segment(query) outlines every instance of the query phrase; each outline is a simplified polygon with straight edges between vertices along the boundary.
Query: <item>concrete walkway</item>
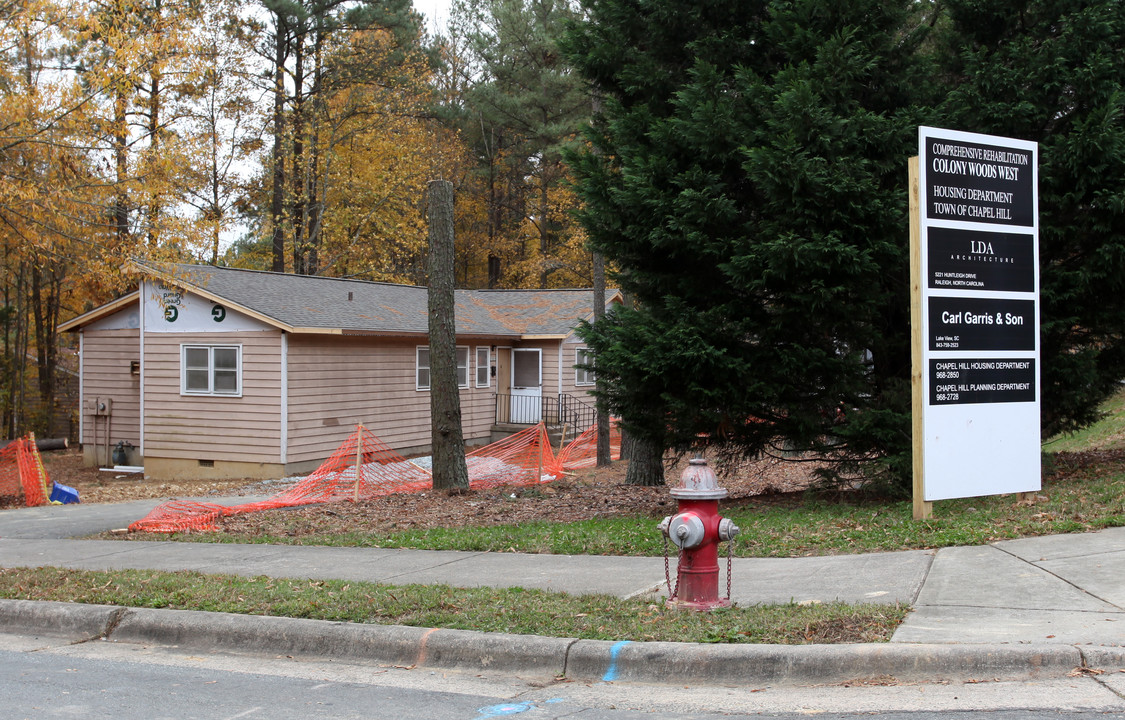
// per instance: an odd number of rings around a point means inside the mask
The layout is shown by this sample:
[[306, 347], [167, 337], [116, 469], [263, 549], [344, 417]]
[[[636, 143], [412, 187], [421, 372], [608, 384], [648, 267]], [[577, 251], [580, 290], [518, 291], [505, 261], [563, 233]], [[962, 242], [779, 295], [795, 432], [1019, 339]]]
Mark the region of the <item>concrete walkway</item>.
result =
[[[845, 556], [780, 559], [734, 559], [731, 600], [741, 605], [795, 602], [904, 603], [915, 608], [887, 645], [822, 647], [828, 657], [847, 651], [855, 658], [873, 654], [891, 657], [889, 674], [901, 676], [907, 667], [950, 673], [979, 666], [997, 658], [1017, 657], [1011, 672], [1041, 672], [1053, 656], [1060, 672], [1085, 664], [1125, 666], [1125, 527], [1100, 532], [1005, 541], [985, 546]], [[75, 505], [0, 511], [0, 567], [52, 566], [94, 570], [133, 569], [188, 570], [241, 575], [382, 582], [537, 588], [574, 593], [605, 593], [624, 598], [664, 593], [664, 560], [657, 558], [540, 555], [258, 545], [80, 540], [72, 538], [124, 526], [145, 515], [155, 500], [114, 505]], [[784, 653], [789, 667], [813, 648], [772, 649]], [[716, 658], [732, 651], [731, 646], [699, 646]], [[846, 662], [838, 672], [859, 672]], [[650, 655], [640, 666], [657, 668]], [[229, 498], [220, 502], [245, 503], [248, 498]]]

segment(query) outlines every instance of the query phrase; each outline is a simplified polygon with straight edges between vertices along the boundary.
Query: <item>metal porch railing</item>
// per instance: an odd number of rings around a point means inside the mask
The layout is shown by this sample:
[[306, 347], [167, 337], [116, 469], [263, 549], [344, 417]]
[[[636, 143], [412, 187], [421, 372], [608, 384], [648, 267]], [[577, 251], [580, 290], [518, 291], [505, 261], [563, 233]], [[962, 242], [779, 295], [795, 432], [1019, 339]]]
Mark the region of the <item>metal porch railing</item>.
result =
[[596, 422], [597, 412], [593, 404], [571, 395], [563, 393], [556, 396], [524, 396], [498, 393], [495, 397], [495, 424], [523, 424], [532, 425], [541, 422], [554, 426], [566, 425], [578, 432], [585, 430]]

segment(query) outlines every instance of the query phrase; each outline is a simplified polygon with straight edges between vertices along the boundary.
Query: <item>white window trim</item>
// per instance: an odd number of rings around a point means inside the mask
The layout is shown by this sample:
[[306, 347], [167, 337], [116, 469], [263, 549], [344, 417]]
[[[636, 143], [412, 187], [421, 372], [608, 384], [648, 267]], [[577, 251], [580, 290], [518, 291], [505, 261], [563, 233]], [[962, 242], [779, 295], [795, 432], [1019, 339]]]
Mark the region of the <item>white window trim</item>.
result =
[[430, 367], [429, 358], [429, 345], [425, 346], [416, 346], [416, 353], [415, 375], [416, 383], [416, 391], [428, 391], [430, 388], [430, 384], [428, 381], [424, 386], [420, 380], [420, 373], [423, 368], [420, 359], [423, 350], [427, 351], [427, 363], [424, 367], [427, 372], [427, 378], [429, 378]]
[[[584, 371], [576, 366], [580, 364], [586, 364], [587, 360], [578, 358], [580, 354], [584, 353], [592, 356], [592, 351], [586, 347], [575, 348], [575, 387], [587, 387], [596, 385], [596, 380], [594, 371]], [[580, 379], [585, 376], [585, 380]]]
[[[188, 396], [239, 398], [243, 396], [243, 361], [241, 344], [220, 344], [186, 343], [180, 345], [180, 368], [181, 396]], [[215, 349], [232, 349], [236, 351], [236, 392], [214, 392], [214, 353]], [[188, 390], [187, 385], [187, 371], [186, 354], [188, 349], [206, 349], [208, 353], [208, 385], [210, 389], [206, 391], [198, 390]]]
[[[491, 350], [489, 346], [476, 346], [476, 382], [475, 384], [477, 388], [491, 388]], [[481, 361], [482, 351], [485, 358], [484, 366], [481, 365]], [[484, 374], [484, 383], [481, 382], [481, 372], [483, 368]]]
[[[472, 358], [469, 346], [456, 346], [458, 382], [458, 387], [463, 390], [471, 387], [471, 364]], [[463, 366], [460, 361], [462, 354], [462, 349], [465, 362]], [[461, 382], [461, 377], [463, 371], [464, 383]]]
[[[470, 346], [456, 346], [457, 356], [458, 388], [463, 389], [470, 388], [471, 364]], [[428, 363], [424, 366], [419, 361], [423, 350], [428, 352], [430, 348], [426, 346], [416, 346], [416, 362], [415, 375], [417, 391], [427, 391], [431, 390], [432, 382], [424, 386], [420, 381], [420, 372], [424, 367], [428, 372], [432, 370], [432, 365]], [[463, 366], [460, 361], [463, 357], [466, 362]], [[461, 381], [463, 373], [464, 382]]]

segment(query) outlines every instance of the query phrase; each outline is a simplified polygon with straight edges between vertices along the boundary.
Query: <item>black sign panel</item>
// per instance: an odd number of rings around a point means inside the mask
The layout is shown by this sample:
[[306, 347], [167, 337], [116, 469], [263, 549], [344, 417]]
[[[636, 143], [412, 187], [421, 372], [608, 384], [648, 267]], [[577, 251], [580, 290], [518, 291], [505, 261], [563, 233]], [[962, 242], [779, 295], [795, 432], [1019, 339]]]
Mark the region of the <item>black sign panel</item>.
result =
[[930, 360], [929, 367], [930, 393], [929, 403], [935, 405], [1016, 402], [1034, 402], [1036, 398], [1036, 377], [1035, 362], [1034, 358], [1018, 359], [974, 358], [972, 359]]
[[931, 296], [928, 300], [929, 336], [929, 350], [959, 350], [963, 351], [982, 350], [1021, 350], [1034, 351], [1037, 328], [1035, 321], [1035, 301], [986, 298], [944, 297]]
[[928, 234], [928, 287], [987, 291], [1034, 292], [1034, 239], [1031, 235], [932, 227]]
[[1032, 227], [1034, 223], [1033, 155], [1031, 151], [930, 137], [925, 144], [927, 218], [931, 220], [947, 220]]

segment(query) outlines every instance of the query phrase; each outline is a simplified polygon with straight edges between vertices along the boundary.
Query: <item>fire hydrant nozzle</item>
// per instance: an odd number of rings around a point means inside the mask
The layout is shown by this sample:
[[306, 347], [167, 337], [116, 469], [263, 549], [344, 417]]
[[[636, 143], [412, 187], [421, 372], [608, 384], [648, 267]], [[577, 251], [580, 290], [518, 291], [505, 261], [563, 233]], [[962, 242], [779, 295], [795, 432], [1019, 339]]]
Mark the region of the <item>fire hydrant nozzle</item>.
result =
[[722, 541], [731, 541], [740, 532], [740, 528], [731, 520], [728, 518], [721, 518], [718, 528], [719, 539]]

